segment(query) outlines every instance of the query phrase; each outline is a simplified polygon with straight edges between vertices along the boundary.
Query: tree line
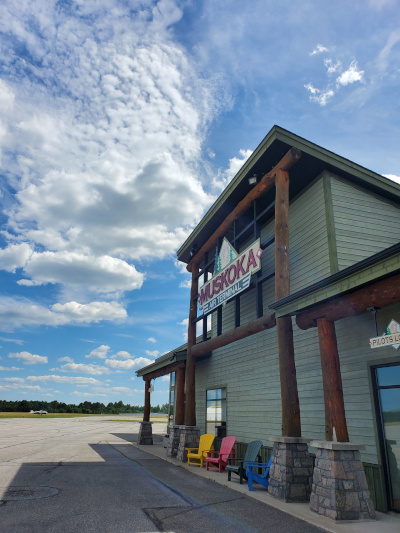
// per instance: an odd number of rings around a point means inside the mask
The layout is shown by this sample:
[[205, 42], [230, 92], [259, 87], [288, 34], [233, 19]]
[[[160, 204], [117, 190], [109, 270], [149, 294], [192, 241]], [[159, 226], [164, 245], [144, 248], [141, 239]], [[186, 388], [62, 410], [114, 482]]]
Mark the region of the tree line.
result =
[[[121, 401], [117, 402], [111, 402], [106, 405], [100, 402], [91, 402], [87, 401], [79, 403], [78, 405], [61, 402], [55, 400], [50, 402], [44, 401], [29, 400], [13, 401], [0, 400], [0, 412], [26, 412], [43, 410], [52, 413], [71, 413], [94, 414], [110, 414], [133, 413], [143, 413], [144, 407], [136, 405], [125, 404]], [[151, 413], [168, 413], [168, 404], [152, 406]]]

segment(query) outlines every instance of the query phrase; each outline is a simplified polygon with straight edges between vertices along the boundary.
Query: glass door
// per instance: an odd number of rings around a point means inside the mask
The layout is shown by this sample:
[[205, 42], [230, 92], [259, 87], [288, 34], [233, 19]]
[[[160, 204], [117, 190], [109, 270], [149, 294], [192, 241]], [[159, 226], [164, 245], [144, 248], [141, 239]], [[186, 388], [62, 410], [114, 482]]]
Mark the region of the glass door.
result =
[[388, 492], [390, 509], [400, 512], [400, 364], [393, 364], [374, 368], [375, 373], [374, 380], [375, 395], [378, 406], [378, 420], [382, 447], [384, 451], [385, 470]]

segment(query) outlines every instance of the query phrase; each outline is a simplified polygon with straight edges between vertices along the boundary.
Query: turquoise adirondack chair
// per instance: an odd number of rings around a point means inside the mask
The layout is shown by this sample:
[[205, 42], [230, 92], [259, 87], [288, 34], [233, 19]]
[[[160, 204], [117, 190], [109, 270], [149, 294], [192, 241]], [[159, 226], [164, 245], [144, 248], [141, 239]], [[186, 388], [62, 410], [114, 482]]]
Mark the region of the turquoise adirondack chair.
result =
[[257, 440], [250, 442], [247, 446], [245, 456], [243, 459], [235, 459], [235, 465], [231, 464], [232, 462], [232, 458], [228, 458], [228, 464], [226, 467], [228, 474], [228, 481], [231, 481], [231, 474], [234, 473], [239, 475], [239, 480], [240, 484], [243, 484], [243, 477], [246, 477], [246, 469], [247, 463], [251, 462], [255, 462], [258, 458], [261, 463], [261, 457], [259, 456], [259, 452], [262, 445], [262, 440]]
[[221, 446], [219, 451], [208, 451], [206, 459], [206, 470], [209, 470], [210, 465], [217, 467], [219, 472], [223, 471], [227, 465], [228, 461], [228, 457], [232, 456], [235, 457], [235, 452], [233, 448], [236, 441], [236, 437], [231, 436], [222, 438]]
[[[263, 463], [251, 462], [247, 463], [246, 475], [248, 479], [248, 487], [249, 491], [253, 491], [253, 481], [262, 485], [267, 489], [269, 485], [269, 481], [268, 479], [270, 467], [273, 459], [273, 455], [272, 454], [268, 463]], [[260, 468], [265, 468], [265, 472], [261, 475], [252, 470]]]

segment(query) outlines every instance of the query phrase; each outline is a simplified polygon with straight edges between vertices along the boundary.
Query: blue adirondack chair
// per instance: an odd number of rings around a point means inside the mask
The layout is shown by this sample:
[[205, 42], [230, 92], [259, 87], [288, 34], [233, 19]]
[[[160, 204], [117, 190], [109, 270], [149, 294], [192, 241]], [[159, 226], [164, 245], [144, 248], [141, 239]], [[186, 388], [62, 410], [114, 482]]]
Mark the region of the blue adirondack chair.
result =
[[[272, 463], [273, 457], [272, 454], [268, 463], [261, 463], [251, 462], [247, 463], [246, 475], [248, 479], [248, 487], [249, 491], [253, 491], [253, 481], [262, 485], [267, 489], [269, 485], [269, 481], [268, 479], [270, 467]], [[261, 475], [252, 470], [258, 469], [259, 468], [265, 468], [265, 472]]]
[[261, 462], [261, 458], [258, 454], [262, 445], [262, 440], [256, 440], [248, 443], [246, 450], [245, 457], [242, 459], [235, 459], [236, 464], [234, 466], [232, 463], [232, 459], [228, 457], [228, 465], [225, 467], [228, 472], [228, 481], [231, 481], [231, 474], [234, 473], [239, 475], [239, 480], [240, 484], [243, 484], [243, 479], [246, 475], [246, 464], [249, 462], [254, 462], [259, 458]]

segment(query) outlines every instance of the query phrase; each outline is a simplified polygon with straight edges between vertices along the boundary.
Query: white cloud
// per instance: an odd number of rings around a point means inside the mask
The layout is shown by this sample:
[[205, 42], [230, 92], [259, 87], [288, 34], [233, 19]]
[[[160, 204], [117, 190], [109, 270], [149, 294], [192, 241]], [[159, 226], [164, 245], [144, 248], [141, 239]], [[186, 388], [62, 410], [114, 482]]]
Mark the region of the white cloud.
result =
[[[207, 125], [217, 111], [221, 83], [216, 78], [210, 82], [199, 76], [180, 46], [173, 41], [169, 25], [181, 17], [181, 10], [172, 2], [164, 0], [151, 7], [148, 2], [135, 4], [134, 15], [130, 5], [121, 4], [80, 3], [79, 10], [63, 10], [54, 3], [29, 2], [20, 10], [10, 2], [3, 5], [0, 27], [7, 39], [0, 42], [5, 68], [0, 85], [0, 105], [7, 110], [14, 104], [13, 112], [5, 114], [1, 128], [8, 133], [0, 137], [0, 147], [7, 179], [15, 191], [15, 202], [6, 208], [9, 231], [2, 234], [11, 243], [4, 251], [0, 268], [14, 269], [23, 266], [26, 278], [19, 283], [25, 286], [58, 283], [66, 286], [85, 287], [100, 293], [136, 290], [143, 284], [143, 274], [137, 271], [133, 262], [145, 258], [162, 258], [174, 252], [213, 200], [197, 177]], [[33, 60], [24, 62], [12, 45], [13, 41], [26, 50]], [[28, 258], [29, 246], [37, 250]], [[12, 246], [20, 246], [19, 254]]]
[[4, 112], [11, 111], [14, 105], [15, 95], [11, 88], [4, 80], [0, 79], [0, 111]]
[[24, 267], [32, 254], [32, 250], [30, 246], [25, 243], [20, 244], [13, 244], [4, 249], [0, 249], [0, 269], [5, 270], [11, 272], [15, 272], [17, 268]]
[[75, 395], [82, 397], [104, 397], [107, 395], [102, 393], [97, 392], [95, 393], [91, 393], [78, 391], [74, 391], [70, 394]]
[[387, 178], [400, 184], [400, 176], [399, 176], [392, 174], [383, 174], [383, 176]]
[[166, 376], [162, 376], [161, 381], [164, 382], [168, 382], [169, 384], [170, 380], [170, 375], [164, 375]]
[[12, 331], [17, 328], [25, 326], [47, 325], [52, 326], [58, 326], [67, 324], [96, 323], [105, 320], [121, 320], [127, 317], [126, 310], [117, 302], [92, 302], [88, 304], [80, 304], [76, 302], [70, 302], [63, 304], [55, 304], [49, 309], [30, 300], [25, 298], [0, 297], [0, 317], [3, 331]]
[[11, 353], [7, 356], [10, 358], [14, 358], [18, 360], [23, 362], [25, 364], [47, 364], [49, 359], [45, 356], [40, 356], [36, 354], [31, 354], [30, 352], [22, 351], [24, 352], [15, 353]]
[[191, 287], [191, 278], [185, 281], [180, 282], [179, 287], [180, 288], [190, 289]]
[[334, 62], [330, 59], [326, 58], [325, 60], [324, 58], [324, 64], [327, 69], [328, 74], [331, 74], [336, 72], [342, 68], [342, 64], [340, 60], [337, 60], [336, 63], [332, 63]]
[[102, 320], [112, 320], [123, 319], [127, 317], [127, 311], [117, 302], [92, 302], [88, 304], [80, 304], [76, 302], [70, 302], [63, 304], [54, 304], [51, 309], [57, 313], [61, 313], [66, 320], [73, 322], [83, 322], [85, 323], [98, 322]]
[[8, 367], [0, 366], [0, 371], [18, 371], [22, 369], [18, 367]]
[[94, 385], [99, 383], [98, 379], [93, 378], [83, 377], [76, 377], [53, 375], [49, 375], [45, 376], [28, 376], [26, 380], [37, 382], [49, 382], [64, 383], [80, 385]]
[[144, 357], [140, 357], [135, 359], [123, 360], [108, 359], [104, 362], [107, 366], [115, 370], [131, 370], [144, 367], [152, 363], [153, 361]]
[[58, 253], [51, 252], [33, 253], [24, 268], [24, 274], [29, 276], [32, 280], [22, 280], [17, 283], [24, 285], [42, 285], [48, 283], [61, 283], [65, 285], [82, 286], [90, 290], [104, 293], [139, 289], [142, 285], [144, 276], [132, 266], [122, 260], [108, 256], [101, 256], [97, 257], [80, 253], [63, 251]]
[[[14, 339], [2, 337], [0, 337], [0, 341], [1, 340], [5, 342], [11, 342], [19, 345], [23, 345], [25, 341], [18, 339]], [[1, 356], [0, 358], [1, 360]]]
[[111, 357], [113, 358], [130, 359], [132, 358], [131, 354], [129, 352], [125, 351], [120, 351], [118, 352]]
[[151, 337], [150, 336], [147, 340], [148, 342], [155, 343], [157, 342], [155, 338]]
[[352, 83], [363, 80], [364, 71], [358, 69], [356, 61], [353, 61], [350, 65], [348, 69], [339, 76], [336, 81], [338, 86], [345, 86]]
[[106, 345], [102, 345], [97, 348], [93, 350], [87, 355], [84, 357], [89, 358], [93, 358], [106, 359], [108, 353], [110, 349], [110, 347]]
[[316, 102], [322, 106], [325, 106], [329, 100], [333, 97], [335, 93], [332, 89], [321, 90], [315, 87], [310, 83], [304, 86], [310, 93], [310, 100]]
[[309, 54], [311, 56], [320, 54], [325, 52], [329, 52], [329, 49], [321, 44], [317, 44], [316, 48]]
[[240, 157], [234, 157], [229, 159], [229, 167], [223, 171], [219, 170], [218, 177], [213, 179], [213, 185], [217, 190], [222, 191], [235, 176], [240, 169], [247, 160], [252, 154], [252, 150], [246, 149], [240, 149], [239, 151]]
[[160, 353], [158, 350], [151, 351], [147, 350], [144, 352], [150, 357], [156, 358]]
[[74, 361], [73, 359], [67, 356], [65, 357], [59, 358], [58, 361], [61, 362], [73, 363]]
[[102, 366], [93, 364], [73, 363], [67, 363], [63, 365], [58, 369], [54, 369], [61, 372], [80, 372], [86, 374], [96, 375], [100, 375], [109, 374], [110, 372], [109, 368]]

